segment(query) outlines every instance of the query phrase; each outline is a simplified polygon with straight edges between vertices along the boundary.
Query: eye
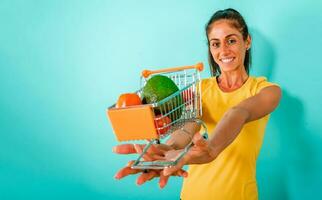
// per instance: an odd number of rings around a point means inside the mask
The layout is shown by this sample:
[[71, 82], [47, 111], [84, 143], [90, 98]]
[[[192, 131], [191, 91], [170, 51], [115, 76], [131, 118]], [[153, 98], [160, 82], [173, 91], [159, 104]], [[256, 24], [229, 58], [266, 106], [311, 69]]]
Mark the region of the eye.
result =
[[234, 39], [228, 39], [227, 43], [230, 45], [233, 44], [237, 43], [236, 42], [236, 40]]
[[211, 43], [211, 46], [215, 48], [219, 48], [220, 47], [220, 43], [218, 42], [215, 42]]

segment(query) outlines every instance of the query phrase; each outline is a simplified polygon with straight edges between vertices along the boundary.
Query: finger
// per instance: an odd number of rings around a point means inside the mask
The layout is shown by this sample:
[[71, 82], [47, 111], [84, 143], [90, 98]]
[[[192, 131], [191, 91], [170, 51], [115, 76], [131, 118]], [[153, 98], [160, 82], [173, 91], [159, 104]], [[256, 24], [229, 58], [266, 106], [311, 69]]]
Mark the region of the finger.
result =
[[198, 146], [202, 147], [207, 146], [207, 142], [202, 135], [198, 132], [198, 133], [195, 134], [193, 138], [193, 143], [197, 146]]
[[119, 144], [121, 145], [114, 146], [112, 150], [114, 153], [121, 154], [130, 154], [137, 153], [135, 147], [134, 149], [134, 145], [132, 144]]
[[166, 144], [158, 144], [156, 145], [160, 150], [165, 151], [167, 151], [173, 149], [172, 147]]
[[160, 156], [155, 154], [146, 154], [143, 156], [144, 160], [149, 161], [158, 161], [156, 160], [160, 161], [165, 160], [165, 157], [164, 156]]
[[[168, 182], [170, 176], [166, 176], [162, 173], [160, 173], [159, 187], [161, 188], [161, 189], [165, 187]], [[183, 177], [187, 177], [188, 175], [188, 174], [185, 170], [181, 169], [179, 170], [174, 174], [177, 176]]]
[[165, 153], [165, 159], [169, 161], [175, 161], [182, 152], [184, 150], [182, 149], [178, 150], [171, 150]]
[[[163, 156], [157, 148], [152, 145], [148, 150], [143, 156], [143, 159], [146, 161], [160, 160], [164, 160], [164, 157]], [[143, 152], [144, 146], [142, 145], [134, 144], [134, 147], [137, 152], [137, 153], [141, 154]]]
[[188, 177], [188, 172], [182, 169], [178, 170], [175, 174], [178, 176], [183, 177], [185, 178]]
[[147, 150], [148, 153], [151, 154], [164, 155], [165, 152], [172, 149], [170, 146], [163, 144], [154, 144], [150, 146]]
[[156, 153], [160, 155], [164, 155], [165, 153], [166, 152], [173, 149], [171, 148], [173, 147], [168, 146], [170, 145], [162, 144], [155, 144], [157, 145], [152, 145], [152, 146], [151, 150]]
[[[161, 189], [165, 187], [168, 182], [168, 181], [170, 177], [171, 176], [165, 176], [164, 173], [160, 173], [159, 187], [161, 188]], [[188, 177], [188, 172], [182, 169], [179, 170], [172, 175], [179, 176], [184, 178]]]
[[142, 171], [138, 169], [133, 169], [130, 167], [125, 167], [123, 168], [114, 175], [115, 179], [121, 179], [127, 176], [132, 174], [136, 174]]
[[[142, 154], [143, 152], [144, 147], [141, 146], [143, 145], [134, 144], [134, 147], [136, 151], [138, 154]], [[143, 156], [143, 159], [146, 161], [151, 161], [152, 159], [147, 155], [147, 151]]]
[[154, 178], [155, 177], [160, 176], [157, 174], [159, 173], [154, 170], [150, 170], [152, 171], [148, 171], [147, 173], [142, 173], [137, 179], [137, 184], [140, 185], [144, 184], [145, 182], [150, 180]]
[[133, 160], [129, 162], [128, 162], [127, 166], [118, 171], [115, 175], [114, 178], [119, 179], [123, 178], [131, 174], [135, 174], [140, 172], [143, 170], [137, 169], [132, 169], [131, 167], [134, 162], [134, 160]]
[[134, 150], [135, 148], [136, 153], [141, 154], [143, 151], [143, 147], [142, 149], [141, 145], [137, 144], [133, 144]]
[[165, 187], [168, 182], [170, 176], [167, 176], [163, 175], [163, 173], [160, 174], [159, 186], [161, 189]]
[[173, 174], [179, 170], [186, 164], [188, 159], [186, 154], [185, 156], [184, 156], [180, 159], [176, 165], [172, 166], [170, 166], [164, 169], [163, 171], [163, 175], [168, 176], [172, 175]]

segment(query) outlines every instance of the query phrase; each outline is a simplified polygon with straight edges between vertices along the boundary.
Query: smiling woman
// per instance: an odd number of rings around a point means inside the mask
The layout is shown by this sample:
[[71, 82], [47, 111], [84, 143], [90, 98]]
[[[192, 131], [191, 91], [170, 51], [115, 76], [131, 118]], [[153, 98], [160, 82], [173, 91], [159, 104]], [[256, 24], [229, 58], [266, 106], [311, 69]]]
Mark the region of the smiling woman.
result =
[[[249, 49], [251, 41], [250, 36], [247, 36], [247, 39], [244, 41], [242, 34], [232, 26], [228, 20], [221, 20], [216, 22], [211, 26], [211, 30], [208, 34], [209, 39], [210, 43], [210, 50], [212, 57], [215, 61], [215, 63], [221, 63], [222, 66], [221, 71], [232, 71], [236, 69], [236, 67], [240, 68], [242, 70], [246, 70], [243, 66], [246, 51], [245, 50]], [[241, 64], [237, 66], [236, 63]]]
[[[210, 47], [209, 50], [211, 54], [210, 58], [213, 60], [215, 68], [219, 74], [221, 73], [223, 74], [231, 72], [244, 74], [243, 79], [246, 80], [247, 78], [247, 72], [244, 66], [245, 57], [246, 53], [249, 49], [251, 44], [251, 39], [248, 34], [245, 41], [241, 32], [235, 28], [229, 20], [219, 20], [211, 25], [211, 29], [208, 34], [208, 39], [210, 43]], [[219, 77], [218, 80], [222, 89], [226, 91], [230, 91], [240, 87], [240, 86], [244, 84], [244, 81], [238, 82], [233, 88], [231, 83], [225, 82], [222, 77]], [[248, 51], [248, 57], [250, 54]], [[220, 67], [217, 65], [220, 64]]]
[[[160, 186], [164, 187], [170, 175], [180, 175], [184, 177], [181, 199], [185, 200], [204, 199], [233, 199], [258, 199], [256, 176], [256, 161], [263, 141], [264, 131], [270, 115], [280, 102], [281, 90], [276, 84], [268, 82], [265, 77], [249, 77], [251, 37], [248, 32], [247, 25], [239, 12], [233, 9], [224, 9], [216, 12], [209, 21], [206, 27], [206, 33], [208, 41], [209, 60], [212, 76], [201, 81], [202, 104], [203, 114], [201, 118], [206, 124], [209, 131], [209, 140], [206, 140], [198, 133], [201, 127], [194, 123], [185, 123], [184, 132], [180, 130], [173, 133], [167, 143], [168, 147], [166, 152], [159, 150], [149, 152], [151, 157], [156, 154], [170, 160], [181, 152], [183, 147], [187, 144], [187, 135], [193, 139], [193, 146], [177, 165], [160, 171], [150, 171], [141, 175], [137, 181], [141, 184], [155, 177], [160, 176]], [[114, 148], [115, 153], [139, 153], [141, 149], [135, 149], [120, 145]], [[126, 166], [117, 173], [116, 177], [122, 178], [128, 175], [141, 172]], [[181, 168], [186, 164], [190, 165], [188, 172], [189, 176], [184, 175]], [[161, 148], [156, 145], [156, 149]]]
[[[251, 53], [250, 49], [251, 45], [251, 40], [246, 23], [241, 15], [236, 15], [231, 8], [229, 13], [227, 8], [227, 12], [219, 12], [210, 19], [206, 27], [206, 35], [208, 40], [209, 52], [208, 59], [211, 66], [211, 70], [213, 77], [221, 74], [223, 75], [218, 77], [219, 86], [223, 90], [227, 92], [232, 91], [238, 88], [245, 83], [248, 76], [250, 64], [251, 57]], [[222, 77], [225, 73], [222, 74], [221, 72], [235, 72], [243, 74], [243, 80], [240, 81], [232, 86], [232, 83], [227, 82], [223, 81]]]

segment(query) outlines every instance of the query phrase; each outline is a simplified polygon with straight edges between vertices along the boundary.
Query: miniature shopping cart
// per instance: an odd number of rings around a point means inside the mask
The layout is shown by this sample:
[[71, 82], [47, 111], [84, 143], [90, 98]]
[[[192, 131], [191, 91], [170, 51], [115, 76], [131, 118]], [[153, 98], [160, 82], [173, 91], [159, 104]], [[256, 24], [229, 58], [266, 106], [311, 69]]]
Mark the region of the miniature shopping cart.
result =
[[148, 79], [157, 74], [167, 76], [178, 86], [179, 90], [176, 92], [156, 103], [139, 105], [122, 108], [115, 108], [115, 104], [108, 108], [107, 114], [118, 141], [132, 141], [143, 140], [148, 141], [148, 143], [132, 166], [132, 168], [145, 169], [162, 169], [169, 166], [174, 165], [184, 156], [192, 145], [192, 140], [174, 160], [167, 160], [147, 161], [143, 160], [143, 156], [153, 144], [159, 144], [171, 136], [172, 133], [180, 129], [184, 130], [183, 127], [185, 123], [193, 121], [202, 126], [204, 131], [203, 135], [207, 137], [207, 129], [204, 123], [199, 119], [202, 115], [200, 81], [200, 73], [203, 69], [203, 63], [199, 63], [195, 65], [163, 69], [154, 71], [144, 70], [141, 77], [141, 89], [136, 92], [142, 99], [142, 90]]

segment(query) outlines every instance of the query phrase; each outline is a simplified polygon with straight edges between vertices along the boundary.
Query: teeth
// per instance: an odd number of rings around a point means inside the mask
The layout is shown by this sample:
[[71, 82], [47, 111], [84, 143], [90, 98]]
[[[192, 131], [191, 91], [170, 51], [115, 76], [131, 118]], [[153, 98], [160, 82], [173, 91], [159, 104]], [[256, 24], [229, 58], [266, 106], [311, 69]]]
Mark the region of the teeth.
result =
[[228, 63], [232, 61], [234, 59], [232, 58], [225, 58], [220, 60], [224, 63]]

